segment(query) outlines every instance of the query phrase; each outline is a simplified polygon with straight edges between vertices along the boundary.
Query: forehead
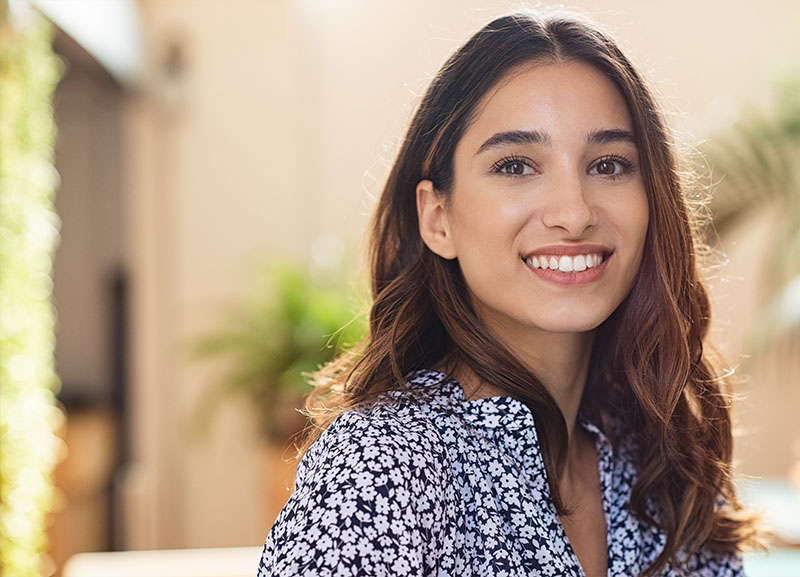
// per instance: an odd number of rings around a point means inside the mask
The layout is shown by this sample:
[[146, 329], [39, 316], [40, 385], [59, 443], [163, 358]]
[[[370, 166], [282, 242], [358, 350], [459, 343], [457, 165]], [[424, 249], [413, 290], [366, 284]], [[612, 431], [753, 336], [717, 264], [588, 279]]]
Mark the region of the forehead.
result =
[[482, 100], [462, 140], [467, 146], [472, 141], [485, 139], [498, 132], [516, 130], [536, 130], [548, 134], [553, 140], [566, 140], [583, 137], [593, 131], [605, 129], [621, 129], [633, 131], [633, 124], [627, 104], [621, 92], [614, 82], [598, 69], [581, 61], [558, 63], [549, 61], [544, 63], [532, 63], [516, 69], [504, 77]]

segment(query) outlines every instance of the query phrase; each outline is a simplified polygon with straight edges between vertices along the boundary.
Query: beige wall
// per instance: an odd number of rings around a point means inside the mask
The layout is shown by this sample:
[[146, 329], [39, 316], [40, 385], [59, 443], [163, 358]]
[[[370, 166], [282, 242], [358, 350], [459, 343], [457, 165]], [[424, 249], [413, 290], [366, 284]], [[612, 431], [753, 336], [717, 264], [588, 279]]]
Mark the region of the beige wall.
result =
[[54, 107], [58, 128], [55, 154], [60, 183], [55, 202], [62, 224], [60, 241], [54, 266], [54, 300], [58, 313], [56, 355], [56, 365], [62, 383], [61, 398], [67, 403], [95, 398], [109, 400], [113, 375], [111, 330], [112, 304], [111, 287], [122, 260], [120, 224], [120, 141], [122, 137], [120, 123], [122, 89], [76, 44], [60, 32], [55, 39], [54, 47], [64, 60], [64, 73], [55, 93]]
[[[127, 120], [131, 162], [128, 172], [129, 257], [132, 269], [132, 374], [136, 464], [125, 481], [128, 545], [135, 548], [257, 544], [265, 530], [258, 512], [258, 452], [246, 422], [229, 412], [206, 442], [191, 439], [188, 431], [191, 408], [208, 379], [187, 358], [188, 339], [210, 322], [221, 300], [238, 292], [246, 259], [266, 251], [301, 254], [300, 196], [289, 190], [288, 151], [290, 94], [284, 89], [286, 65], [282, 59], [285, 14], [282, 2], [143, 2], [149, 68], [140, 93], [131, 97]], [[182, 74], [172, 75], [163, 68], [175, 43], [181, 47], [185, 68]]]
[[[356, 242], [416, 97], [448, 53], [489, 18], [505, 10], [505, 3], [476, 1], [274, 0], [141, 0], [148, 60], [146, 81], [126, 105], [125, 231], [127, 256], [132, 274], [134, 424], [136, 465], [124, 479], [129, 547], [184, 547], [258, 544], [266, 534], [268, 522], [260, 511], [260, 452], [245, 411], [227, 406], [208, 441], [190, 442], [185, 431], [189, 410], [210, 377], [208, 365], [199, 367], [186, 358], [185, 345], [190, 336], [211, 325], [220, 303], [241, 292], [247, 262], [264, 252], [305, 257], [315, 236], [330, 231]], [[592, 3], [588, 12], [612, 28], [633, 57], [647, 68], [678, 114], [676, 120], [694, 142], [728, 117], [735, 103], [745, 100], [766, 101], [768, 81], [798, 47], [790, 33], [800, 22], [798, 3], [787, 0], [725, 2], [681, 0], [664, 3], [616, 0]], [[163, 68], [171, 42], [183, 47], [184, 74], [171, 77]]]

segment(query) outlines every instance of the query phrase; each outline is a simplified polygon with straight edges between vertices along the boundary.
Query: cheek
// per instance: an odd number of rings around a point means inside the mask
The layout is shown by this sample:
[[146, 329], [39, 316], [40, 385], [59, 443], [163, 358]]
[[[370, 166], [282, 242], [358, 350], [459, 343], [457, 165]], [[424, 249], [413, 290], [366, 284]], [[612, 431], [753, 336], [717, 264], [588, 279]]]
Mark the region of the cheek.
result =
[[456, 244], [471, 245], [477, 243], [511, 241], [530, 219], [530, 207], [518, 198], [510, 198], [502, 191], [488, 190], [468, 191], [458, 191], [459, 197], [454, 199], [448, 217]]
[[633, 227], [640, 246], [640, 254], [642, 253], [647, 236], [649, 225], [649, 206], [645, 197], [640, 206], [638, 213], [632, 220]]
[[637, 245], [641, 248], [645, 241], [649, 224], [649, 204], [645, 190], [641, 190], [636, 194], [631, 196], [629, 200], [616, 216], [618, 224], [632, 244]]
[[649, 222], [649, 209], [646, 200], [636, 204], [628, 214], [628, 218], [625, 222], [625, 234], [632, 249], [631, 253], [634, 260], [634, 266], [631, 267], [636, 273], [632, 275], [634, 279], [640, 270], [647, 241]]

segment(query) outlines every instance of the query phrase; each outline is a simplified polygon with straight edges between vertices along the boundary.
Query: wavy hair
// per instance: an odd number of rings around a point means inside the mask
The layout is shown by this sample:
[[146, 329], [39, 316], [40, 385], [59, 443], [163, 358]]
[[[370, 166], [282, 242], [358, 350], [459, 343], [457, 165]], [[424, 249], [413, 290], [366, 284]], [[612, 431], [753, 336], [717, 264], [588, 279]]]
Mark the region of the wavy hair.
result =
[[[567, 428], [560, 409], [541, 381], [484, 327], [472, 305], [457, 260], [445, 260], [427, 249], [419, 234], [415, 192], [418, 182], [429, 178], [442, 195], [452, 191], [454, 152], [484, 96], [513, 70], [530, 63], [582, 61], [601, 71], [617, 85], [631, 113], [649, 207], [649, 223], [640, 270], [628, 297], [598, 329], [583, 401], [605, 422], [614, 422], [643, 449], [637, 456], [639, 474], [631, 495], [631, 510], [666, 531], [666, 546], [645, 574], [654, 574], [683, 551], [690, 555], [704, 545], [720, 551], [737, 551], [754, 536], [753, 522], [743, 515], [731, 477], [732, 439], [729, 397], [725, 377], [702, 348], [709, 326], [709, 300], [698, 271], [692, 218], [685, 200], [671, 140], [656, 103], [642, 78], [612, 40], [591, 24], [574, 16], [516, 13], [493, 20], [451, 56], [432, 81], [414, 115], [375, 210], [369, 239], [372, 303], [368, 334], [356, 353], [345, 354], [319, 372], [306, 407], [317, 423], [308, 436], [306, 448], [341, 412], [375, 402], [384, 391], [402, 389], [409, 375], [421, 369], [467, 365], [478, 377], [526, 404], [533, 413], [553, 501], [560, 514], [568, 514], [556, 483], [566, 458]], [[650, 502], [657, 504], [657, 519], [650, 514]]]

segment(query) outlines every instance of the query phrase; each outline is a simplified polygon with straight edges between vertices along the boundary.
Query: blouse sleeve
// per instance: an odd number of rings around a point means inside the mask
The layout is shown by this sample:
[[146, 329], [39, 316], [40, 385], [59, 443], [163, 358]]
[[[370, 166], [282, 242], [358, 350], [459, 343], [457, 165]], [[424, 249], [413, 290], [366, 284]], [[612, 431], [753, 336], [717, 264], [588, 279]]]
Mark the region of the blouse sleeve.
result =
[[703, 548], [688, 560], [687, 567], [689, 574], [695, 577], [745, 577], [741, 555], [737, 554], [716, 552], [712, 551], [707, 548]]
[[356, 413], [343, 414], [320, 438], [301, 461], [294, 492], [268, 535], [262, 554], [258, 576], [420, 576], [438, 573], [437, 559], [450, 548], [448, 522], [453, 513], [452, 482], [448, 478], [447, 454], [440, 437], [431, 424], [420, 419], [382, 418], [374, 413]]

